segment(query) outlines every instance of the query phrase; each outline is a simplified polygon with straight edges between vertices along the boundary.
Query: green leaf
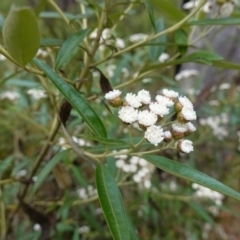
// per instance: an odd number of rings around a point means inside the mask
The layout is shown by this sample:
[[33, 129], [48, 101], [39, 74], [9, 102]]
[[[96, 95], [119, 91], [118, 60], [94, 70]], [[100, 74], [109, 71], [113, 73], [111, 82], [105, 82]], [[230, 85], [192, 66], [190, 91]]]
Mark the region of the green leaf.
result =
[[5, 20], [3, 16], [2, 15], [1, 13], [0, 16], [0, 30], [1, 32], [4, 24], [4, 22]]
[[133, 240], [139, 240], [139, 238], [138, 238], [134, 224], [133, 225], [132, 221], [127, 213], [126, 214], [128, 220], [128, 224], [130, 233], [130, 239]]
[[214, 220], [212, 218], [204, 208], [198, 204], [194, 202], [188, 202], [188, 204], [202, 219], [206, 222], [211, 223], [209, 224], [214, 225]]
[[78, 227], [76, 227], [73, 234], [72, 239], [73, 240], [80, 240], [79, 236], [79, 232]]
[[178, 46], [178, 49], [182, 57], [183, 56], [184, 56], [187, 50], [188, 46], [188, 39], [186, 34], [183, 30], [179, 29], [175, 32], [175, 41]]
[[77, 210], [82, 219], [86, 220], [88, 224], [91, 228], [96, 229], [99, 233], [103, 233], [103, 229], [101, 225], [96, 217], [96, 215], [91, 212], [89, 208], [86, 209], [85, 205], [84, 207], [78, 206], [76, 210]]
[[122, 200], [120, 192], [116, 183], [111, 173], [106, 166], [99, 164], [96, 169], [96, 184], [99, 197], [99, 200], [103, 210], [105, 218], [109, 227], [114, 240], [130, 240], [129, 230], [128, 226], [128, 222]]
[[157, 31], [155, 22], [154, 13], [153, 7], [150, 1], [149, 0], [145, 0], [145, 5], [148, 12], [148, 13], [150, 20], [155, 32]]
[[199, 52], [195, 52], [185, 57], [185, 59], [188, 59], [193, 61], [197, 61], [206, 60], [211, 62], [214, 61], [218, 61], [223, 59], [222, 57], [216, 54], [210, 52], [204, 51], [197, 51]]
[[46, 0], [40, 0], [34, 9], [34, 14], [35, 12], [36, 16], [40, 16], [39, 15], [46, 7], [48, 3], [48, 1]]
[[88, 185], [86, 180], [82, 174], [81, 169], [74, 166], [72, 166], [71, 169], [72, 173], [74, 177], [77, 181], [82, 187], [86, 188]]
[[89, 29], [84, 29], [86, 30], [82, 30], [76, 33], [71, 36], [64, 42], [57, 55], [55, 67], [55, 69], [59, 69], [60, 68], [70, 60], [72, 56], [76, 53], [81, 43], [87, 35], [89, 31]]
[[87, 135], [83, 134], [82, 134], [78, 135], [78, 136], [84, 139], [87, 139], [95, 141], [108, 145], [124, 145], [122, 144], [127, 145], [125, 144], [130, 145], [128, 142], [120, 140], [110, 139], [102, 137], [96, 136]]
[[185, 24], [185, 25], [189, 26], [190, 25], [208, 25], [206, 26], [213, 25], [239, 25], [240, 23], [240, 18], [221, 18], [217, 19], [207, 19], [197, 20], [191, 21]]
[[[48, 11], [46, 12], [44, 11], [40, 13], [39, 17], [44, 18], [49, 18], [58, 19], [62, 19], [62, 16], [57, 12], [52, 11]], [[69, 19], [73, 19], [74, 17], [74, 15], [66, 12], [64, 12], [64, 15]]]
[[59, 39], [41, 39], [40, 44], [42, 46], [62, 46], [64, 42], [63, 40]]
[[70, 150], [69, 149], [61, 152], [60, 152], [53, 157], [44, 167], [39, 174], [36, 182], [34, 183], [33, 188], [33, 192], [34, 194], [37, 190], [42, 184], [46, 178], [56, 165], [64, 158], [65, 158]]
[[[149, 52], [148, 50], [149, 58], [152, 62], [156, 61], [159, 57], [164, 51], [165, 49], [165, 45], [162, 45], [162, 44], [166, 43], [166, 35], [163, 35], [150, 41], [150, 43], [152, 43], [161, 44], [159, 45], [153, 45], [149, 46]], [[156, 21], [156, 28], [157, 32], [160, 32], [164, 30], [164, 22], [162, 18], [161, 18]]]
[[225, 68], [229, 69], [240, 70], [240, 66], [239, 64], [225, 61], [214, 61], [212, 65], [216, 67]]
[[22, 66], [25, 66], [36, 54], [40, 45], [40, 34], [38, 26], [36, 17], [34, 13], [31, 9], [27, 7], [23, 7], [19, 8], [13, 7], [7, 17], [4, 23], [3, 30], [3, 34], [4, 42], [8, 51], [12, 58]]
[[95, 135], [106, 138], [107, 136], [106, 130], [101, 120], [91, 107], [81, 95], [71, 86], [67, 83], [60, 77], [47, 65], [40, 60], [35, 58], [33, 61], [46, 75], [53, 83], [63, 95], [67, 100], [76, 110], [82, 118], [86, 123], [90, 129]]
[[169, 19], [175, 22], [179, 22], [181, 20], [185, 17], [185, 14], [175, 6], [177, 5], [168, 0], [150, 0], [151, 3], [157, 7], [161, 11], [168, 16]]
[[169, 173], [175, 176], [197, 183], [213, 190], [229, 196], [234, 198], [238, 200], [240, 200], [240, 193], [218, 181], [205, 174], [183, 164], [163, 157], [152, 155], [147, 155], [142, 157], [164, 171]]

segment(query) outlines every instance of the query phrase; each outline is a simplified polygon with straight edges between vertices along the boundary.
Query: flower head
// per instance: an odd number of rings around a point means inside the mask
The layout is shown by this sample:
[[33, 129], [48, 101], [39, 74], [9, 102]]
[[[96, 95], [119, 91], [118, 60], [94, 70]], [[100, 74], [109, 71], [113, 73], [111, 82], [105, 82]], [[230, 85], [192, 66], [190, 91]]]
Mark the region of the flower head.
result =
[[178, 98], [180, 105], [181, 103], [182, 107], [192, 108], [193, 110], [193, 105], [191, 101], [185, 96], [181, 96]]
[[188, 129], [188, 131], [192, 132], [196, 131], [196, 127], [194, 126], [195, 125], [190, 122], [189, 122], [187, 123], [186, 124], [186, 125]]
[[183, 107], [181, 111], [182, 112], [179, 112], [177, 117], [179, 122], [187, 122], [192, 120], [196, 120], [197, 118], [196, 113], [192, 108], [184, 107]]
[[176, 123], [172, 124], [172, 127], [175, 132], [182, 133], [186, 132], [188, 129], [186, 125], [186, 124], [179, 123]]
[[144, 104], [149, 104], [151, 100], [151, 97], [149, 91], [147, 91], [143, 89], [144, 90], [139, 91], [137, 95], [139, 100]]
[[138, 112], [137, 110], [130, 106], [125, 106], [120, 109], [118, 113], [119, 117], [123, 122], [127, 123], [131, 123], [135, 122], [138, 118]]
[[121, 95], [121, 91], [116, 89], [113, 90], [105, 94], [105, 98], [108, 100], [112, 100], [120, 96]]
[[142, 125], [146, 127], [153, 125], [157, 122], [157, 115], [147, 110], [143, 110], [145, 111], [139, 111], [138, 117], [138, 121], [140, 125]]
[[171, 141], [172, 137], [172, 135], [170, 131], [165, 131], [163, 134], [164, 137], [164, 141], [167, 142]]
[[122, 102], [122, 100], [120, 96], [121, 95], [121, 91], [119, 90], [114, 89], [114, 90], [111, 91], [105, 94], [105, 97], [108, 101], [109, 99], [109, 103], [112, 105], [110, 106], [117, 107], [121, 106]]
[[220, 15], [223, 17], [229, 17], [232, 13], [234, 9], [234, 4], [230, 3], [224, 3], [220, 8]]
[[169, 54], [165, 53], [163, 53], [159, 56], [158, 61], [160, 62], [164, 62], [169, 59]]
[[125, 98], [126, 101], [131, 107], [138, 108], [142, 105], [140, 100], [136, 94], [131, 93], [127, 93], [126, 97]]
[[157, 95], [156, 98], [157, 102], [162, 105], [164, 105], [168, 107], [170, 107], [174, 105], [174, 102], [170, 99], [167, 97], [161, 95]]
[[170, 98], [170, 99], [174, 99], [174, 98], [178, 97], [179, 94], [177, 94], [179, 93], [172, 90], [164, 89], [162, 91], [164, 96]]
[[194, 150], [192, 141], [184, 139], [184, 140], [179, 141], [177, 145], [177, 146], [179, 149], [181, 151], [185, 153], [189, 153]]
[[158, 146], [159, 143], [163, 141], [164, 137], [163, 136], [163, 129], [159, 126], [153, 125], [149, 127], [148, 127], [146, 131], [144, 136], [148, 141], [156, 146]]
[[155, 114], [161, 116], [159, 117], [163, 117], [165, 115], [169, 114], [169, 110], [167, 106], [163, 104], [159, 104], [158, 102], [153, 102], [155, 103], [151, 103], [149, 106], [149, 107], [152, 113], [153, 112]]

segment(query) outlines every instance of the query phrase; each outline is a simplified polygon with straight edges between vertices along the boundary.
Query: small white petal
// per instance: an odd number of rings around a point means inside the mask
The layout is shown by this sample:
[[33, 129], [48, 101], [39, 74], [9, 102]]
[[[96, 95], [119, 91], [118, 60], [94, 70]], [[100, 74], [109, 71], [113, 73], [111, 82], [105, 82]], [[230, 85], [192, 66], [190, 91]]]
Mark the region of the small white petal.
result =
[[144, 181], [143, 184], [146, 189], [150, 189], [152, 184], [151, 185], [151, 181], [147, 179], [147, 180]]
[[139, 161], [139, 165], [143, 167], [147, 165], [148, 162], [144, 159], [140, 158]]
[[141, 177], [137, 174], [136, 173], [133, 177], [133, 181], [137, 183], [141, 182]]
[[125, 164], [124, 160], [120, 159], [116, 161], [116, 167], [120, 169], [123, 168], [124, 164]]

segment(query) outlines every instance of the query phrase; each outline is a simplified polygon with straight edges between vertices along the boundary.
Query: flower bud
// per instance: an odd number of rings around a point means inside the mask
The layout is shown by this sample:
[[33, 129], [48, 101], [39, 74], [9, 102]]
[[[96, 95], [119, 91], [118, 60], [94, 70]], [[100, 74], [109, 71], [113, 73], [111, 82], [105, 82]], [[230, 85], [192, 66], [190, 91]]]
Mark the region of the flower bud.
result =
[[121, 91], [117, 90], [112, 90], [114, 91], [111, 91], [105, 94], [105, 98], [109, 101], [110, 105], [114, 107], [118, 107], [122, 105], [122, 100], [120, 96], [121, 95]]
[[189, 153], [194, 150], [192, 141], [188, 140], [182, 140], [178, 142], [177, 145], [177, 149], [184, 153]]

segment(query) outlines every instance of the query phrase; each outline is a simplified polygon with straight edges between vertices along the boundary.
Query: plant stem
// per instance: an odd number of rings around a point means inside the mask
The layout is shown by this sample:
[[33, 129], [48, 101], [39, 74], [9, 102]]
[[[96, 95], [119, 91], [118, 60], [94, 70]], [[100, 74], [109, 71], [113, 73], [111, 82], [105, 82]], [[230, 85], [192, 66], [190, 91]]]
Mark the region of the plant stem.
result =
[[76, 32], [76, 30], [74, 26], [72, 26], [70, 20], [66, 17], [64, 13], [54, 1], [55, 0], [48, 0], [48, 3], [60, 14], [62, 18], [65, 22], [73, 31], [74, 32]]
[[[113, 54], [112, 53], [111, 59], [130, 51], [136, 48], [141, 46], [147, 42], [163, 35], [166, 35], [170, 33], [175, 31], [185, 24], [188, 20], [198, 12], [204, 4], [205, 4], [206, 0], [202, 0], [198, 6], [188, 15], [179, 22], [176, 24], [163, 31], [156, 34], [152, 34], [150, 35], [145, 39], [130, 46]], [[92, 67], [96, 66], [110, 59], [108, 57], [97, 62], [90, 66]]]
[[0, 239], [3, 240], [5, 239], [6, 235], [6, 222], [5, 209], [5, 205], [3, 199], [2, 190], [0, 186]]

